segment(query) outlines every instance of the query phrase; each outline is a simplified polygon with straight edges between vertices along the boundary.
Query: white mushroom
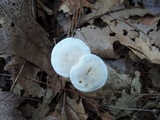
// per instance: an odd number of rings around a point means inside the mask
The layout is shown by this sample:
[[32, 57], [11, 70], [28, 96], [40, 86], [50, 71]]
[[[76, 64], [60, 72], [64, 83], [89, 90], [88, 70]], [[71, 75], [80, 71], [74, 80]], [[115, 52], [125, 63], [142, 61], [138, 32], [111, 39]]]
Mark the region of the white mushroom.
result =
[[96, 90], [100, 88], [106, 83], [108, 75], [108, 70], [105, 64], [100, 57], [97, 56], [92, 54], [86, 54], [88, 55], [83, 55], [79, 60], [79, 62], [72, 67], [70, 73], [70, 78], [71, 82], [75, 88], [76, 88], [81, 91], [86, 92], [90, 92]]
[[89, 54], [91, 53], [90, 49], [82, 40], [75, 38], [66, 38], [64, 39], [57, 44], [56, 45], [53, 49], [51, 55], [51, 63], [53, 67], [57, 74], [58, 74], [64, 77], [68, 78], [69, 76], [70, 68], [71, 70], [72, 66], [76, 64], [81, 56], [85, 54]]

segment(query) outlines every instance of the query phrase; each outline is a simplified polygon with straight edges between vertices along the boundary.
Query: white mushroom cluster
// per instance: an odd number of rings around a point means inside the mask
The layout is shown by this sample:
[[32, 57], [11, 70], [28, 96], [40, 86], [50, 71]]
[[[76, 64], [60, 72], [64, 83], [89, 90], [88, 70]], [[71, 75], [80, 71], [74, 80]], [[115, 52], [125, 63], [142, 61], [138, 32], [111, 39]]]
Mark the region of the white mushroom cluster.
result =
[[108, 71], [107, 67], [101, 58], [95, 55], [91, 54], [91, 50], [90, 49], [82, 40], [75, 38], [65, 38], [57, 44], [55, 46], [52, 51], [51, 56], [51, 63], [56, 73], [63, 77], [70, 78], [70, 80], [74, 87], [83, 92], [91, 92], [101, 88], [106, 82], [107, 80], [108, 75]]

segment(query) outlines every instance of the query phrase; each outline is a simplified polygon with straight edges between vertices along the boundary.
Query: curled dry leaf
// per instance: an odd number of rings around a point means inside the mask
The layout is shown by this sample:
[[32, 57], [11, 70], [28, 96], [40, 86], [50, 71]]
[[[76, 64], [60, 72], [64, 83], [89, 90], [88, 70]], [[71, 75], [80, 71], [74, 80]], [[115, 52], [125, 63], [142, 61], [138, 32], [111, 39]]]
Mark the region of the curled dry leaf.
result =
[[49, 43], [47, 36], [49, 36], [47, 34], [38, 24], [32, 17], [29, 13], [26, 2], [22, 0], [14, 0], [6, 2], [5, 0], [1, 0], [0, 5], [0, 21], [1, 25], [0, 32], [0, 53], [2, 54], [6, 53], [16, 55], [26, 59], [27, 60], [41, 68], [43, 70], [50, 75], [53, 75], [54, 73], [50, 63], [50, 53], [51, 47], [48, 45]]

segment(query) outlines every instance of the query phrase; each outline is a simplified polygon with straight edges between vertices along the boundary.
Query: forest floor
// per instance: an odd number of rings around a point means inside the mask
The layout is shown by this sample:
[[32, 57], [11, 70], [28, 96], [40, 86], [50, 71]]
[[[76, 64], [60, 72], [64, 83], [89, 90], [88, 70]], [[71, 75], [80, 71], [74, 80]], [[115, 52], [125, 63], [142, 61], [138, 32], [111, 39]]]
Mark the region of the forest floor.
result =
[[[0, 108], [0, 120], [88, 120], [160, 120], [160, 2], [157, 0], [87, 0], [62, 0], [58, 1], [54, 0], [1, 0], [0, 5], [0, 90]], [[57, 43], [67, 37], [72, 37], [81, 39], [91, 48], [91, 52], [103, 59], [108, 69], [108, 76], [106, 84], [98, 90], [91, 92], [81, 92], [72, 85], [69, 79], [59, 76], [53, 69], [51, 65], [51, 51]]]

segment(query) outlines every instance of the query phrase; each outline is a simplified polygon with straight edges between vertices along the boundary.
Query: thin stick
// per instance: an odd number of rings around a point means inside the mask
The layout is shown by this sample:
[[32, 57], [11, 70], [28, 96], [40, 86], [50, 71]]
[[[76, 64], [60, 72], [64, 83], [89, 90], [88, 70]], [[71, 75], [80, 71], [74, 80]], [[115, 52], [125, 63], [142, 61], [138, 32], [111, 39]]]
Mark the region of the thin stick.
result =
[[28, 76], [25, 77], [35, 82], [43, 84], [54, 88], [55, 87], [51, 85], [38, 80], [30, 77]]
[[154, 112], [154, 113], [158, 110], [154, 109], [152, 110], [146, 109], [140, 109], [132, 108], [128, 108], [117, 106], [105, 105], [105, 107], [108, 107], [110, 109], [119, 109], [123, 110], [136, 111], [149, 112]]
[[[157, 93], [152, 94], [144, 93], [129, 93], [132, 94], [144, 96], [160, 96], [160, 94], [155, 94]], [[108, 93], [104, 93], [106, 94], [111, 93], [118, 93], [122, 94], [124, 92], [118, 91], [117, 91], [106, 89]]]
[[0, 73], [0, 76], [2, 76], [13, 77], [11, 76], [13, 75], [7, 74]]
[[24, 63], [21, 68], [16, 78], [11, 87], [10, 91], [12, 91], [17, 82], [19, 77], [22, 72], [23, 69], [25, 65], [25, 63]]

